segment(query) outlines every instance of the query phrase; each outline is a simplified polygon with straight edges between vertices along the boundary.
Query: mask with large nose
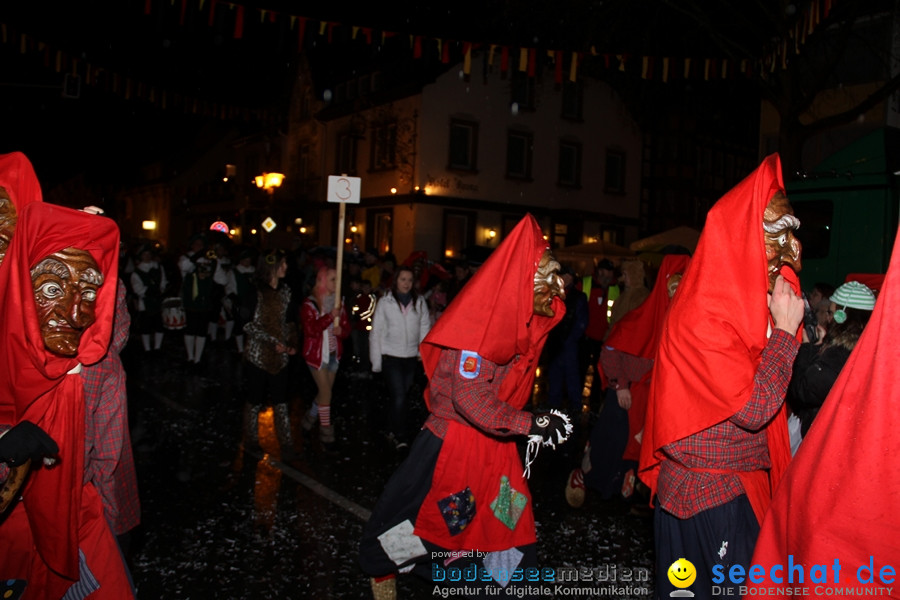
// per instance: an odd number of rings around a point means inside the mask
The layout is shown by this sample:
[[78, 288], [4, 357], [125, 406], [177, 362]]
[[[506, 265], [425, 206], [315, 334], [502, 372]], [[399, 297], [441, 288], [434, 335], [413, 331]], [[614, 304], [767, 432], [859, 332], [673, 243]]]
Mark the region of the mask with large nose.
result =
[[77, 354], [81, 337], [86, 329], [96, 320], [96, 303], [98, 291], [103, 282], [103, 276], [96, 262], [88, 252], [73, 248], [68, 248], [43, 258], [31, 271], [31, 275], [40, 329], [45, 346], [50, 351], [63, 356], [73, 356]]

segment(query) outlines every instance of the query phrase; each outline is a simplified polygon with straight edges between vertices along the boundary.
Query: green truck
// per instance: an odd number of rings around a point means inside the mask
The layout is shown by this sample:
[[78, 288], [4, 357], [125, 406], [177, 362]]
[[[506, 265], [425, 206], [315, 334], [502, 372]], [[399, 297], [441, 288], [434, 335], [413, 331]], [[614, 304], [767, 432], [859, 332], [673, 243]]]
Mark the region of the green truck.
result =
[[831, 156], [802, 178], [785, 183], [789, 198], [801, 225], [797, 235], [803, 245], [801, 283], [804, 290], [809, 290], [817, 282], [827, 282], [836, 286], [844, 282], [849, 273], [886, 273], [897, 231], [900, 199], [900, 129], [882, 128], [859, 139]]

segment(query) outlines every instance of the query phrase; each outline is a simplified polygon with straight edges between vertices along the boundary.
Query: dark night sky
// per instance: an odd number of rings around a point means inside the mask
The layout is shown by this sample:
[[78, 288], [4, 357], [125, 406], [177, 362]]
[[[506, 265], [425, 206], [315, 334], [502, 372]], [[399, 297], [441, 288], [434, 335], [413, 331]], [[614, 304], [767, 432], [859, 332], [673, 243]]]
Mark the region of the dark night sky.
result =
[[[234, 39], [234, 11], [225, 1], [183, 0], [86, 0], [79, 2], [32, 0], [0, 4], [0, 23], [5, 25], [6, 40], [0, 45], [0, 153], [19, 149], [31, 156], [41, 179], [51, 185], [83, 172], [94, 178], [116, 173], [127, 180], [131, 169], [158, 158], [189, 150], [198, 133], [211, 131], [228, 123], [170, 107], [164, 110], [142, 98], [125, 99], [122, 93], [111, 93], [98, 86], [82, 85], [79, 99], [62, 98], [63, 75], [53, 68], [53, 58], [33, 49], [36, 40], [79, 60], [183, 96], [249, 109], [272, 109], [272, 114], [283, 115], [297, 63], [298, 41], [286, 15], [303, 15], [310, 18], [303, 52], [325, 78], [338, 79], [382, 56], [370, 47], [359, 55], [359, 43], [347, 40], [347, 27], [326, 45], [318, 35], [317, 20], [388, 29], [408, 38], [408, 34], [480, 42], [586, 51], [595, 45], [608, 52], [650, 52], [687, 56], [709, 46], [708, 25], [695, 23], [680, 10], [678, 4], [704, 5], [718, 35], [748, 46], [759, 42], [763, 30], [734, 11], [759, 4], [737, 0], [703, 3], [650, 0], [561, 0], [555, 3], [533, 0], [460, 0], [453, 2], [398, 0], [391, 2], [331, 2], [319, 4], [289, 0], [241, 0], [246, 7], [243, 39]], [[32, 45], [24, 56], [13, 41], [25, 32]], [[259, 127], [256, 113], [245, 113], [237, 119], [248, 127]], [[260, 8], [278, 13], [275, 23], [260, 19]], [[212, 26], [208, 16], [211, 5], [216, 4]]]

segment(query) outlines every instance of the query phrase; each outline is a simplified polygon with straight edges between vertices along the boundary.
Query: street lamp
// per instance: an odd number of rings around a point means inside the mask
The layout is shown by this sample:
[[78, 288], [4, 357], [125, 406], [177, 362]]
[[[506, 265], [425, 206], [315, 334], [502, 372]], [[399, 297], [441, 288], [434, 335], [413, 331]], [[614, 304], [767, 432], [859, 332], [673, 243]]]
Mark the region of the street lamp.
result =
[[281, 173], [265, 173], [264, 173], [255, 177], [255, 182], [258, 188], [265, 189], [268, 194], [273, 194], [275, 189], [281, 186], [285, 176]]

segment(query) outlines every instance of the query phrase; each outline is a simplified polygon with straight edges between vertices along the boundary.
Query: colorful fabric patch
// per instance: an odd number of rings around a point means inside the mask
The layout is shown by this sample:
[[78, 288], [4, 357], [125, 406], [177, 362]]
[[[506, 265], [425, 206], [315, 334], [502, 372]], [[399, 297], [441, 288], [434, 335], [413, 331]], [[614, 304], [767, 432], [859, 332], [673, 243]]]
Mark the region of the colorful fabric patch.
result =
[[492, 578], [504, 589], [510, 581], [510, 577], [518, 566], [524, 554], [515, 547], [506, 550], [488, 553], [483, 560], [484, 567], [492, 574]]
[[420, 538], [413, 533], [414, 527], [410, 520], [406, 520], [378, 536], [379, 541], [384, 551], [391, 560], [399, 566], [415, 558], [426, 555], [427, 551]]
[[527, 496], [517, 491], [511, 487], [508, 477], [504, 475], [501, 478], [500, 488], [498, 496], [491, 502], [490, 507], [496, 517], [510, 529], [514, 529], [526, 506], [528, 501]]
[[474, 379], [479, 375], [481, 366], [482, 359], [476, 352], [468, 351], [462, 351], [460, 355], [459, 370], [460, 375], [467, 379]]
[[467, 488], [442, 499], [438, 501], [438, 506], [447, 526], [451, 536], [461, 533], [475, 517], [476, 509], [475, 497], [470, 488]]

